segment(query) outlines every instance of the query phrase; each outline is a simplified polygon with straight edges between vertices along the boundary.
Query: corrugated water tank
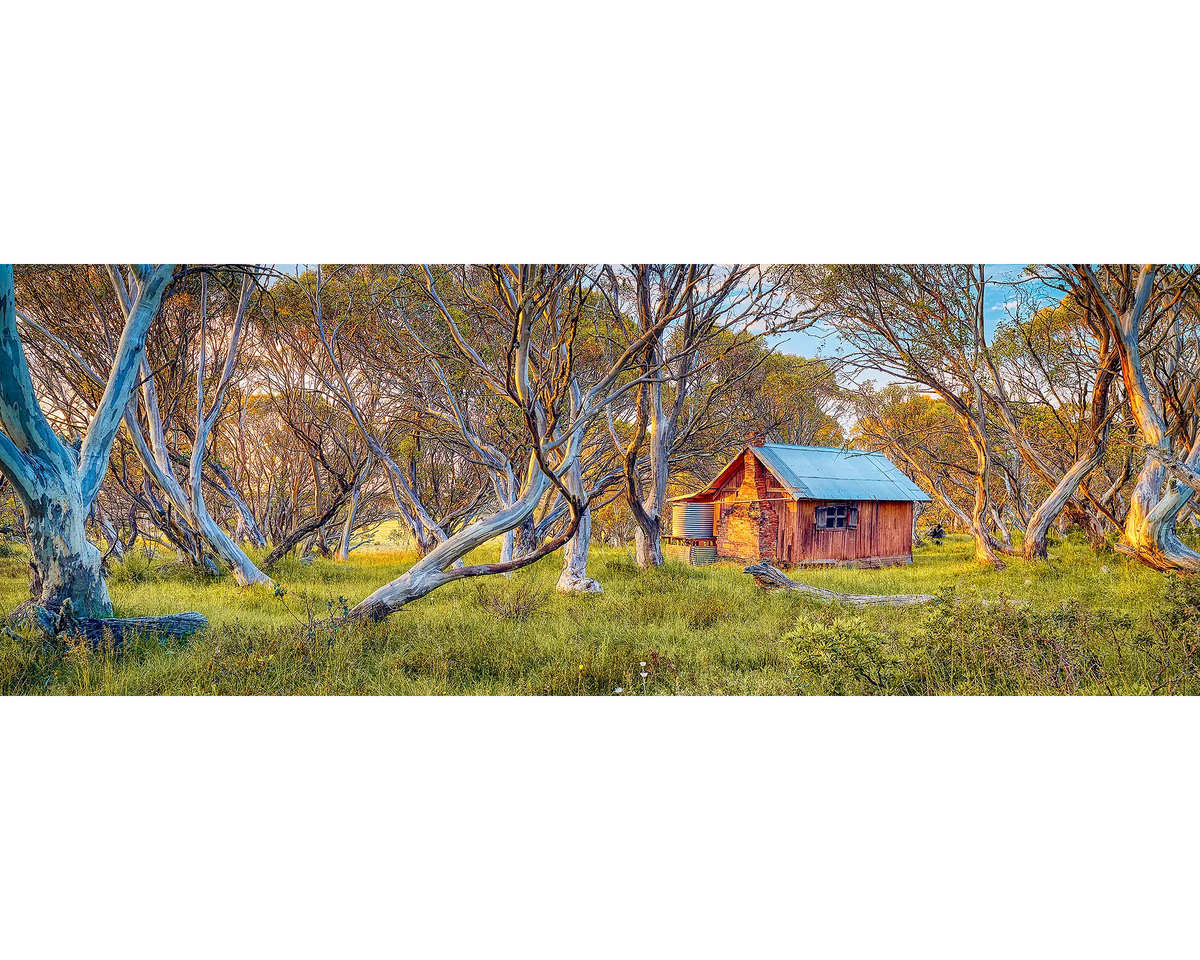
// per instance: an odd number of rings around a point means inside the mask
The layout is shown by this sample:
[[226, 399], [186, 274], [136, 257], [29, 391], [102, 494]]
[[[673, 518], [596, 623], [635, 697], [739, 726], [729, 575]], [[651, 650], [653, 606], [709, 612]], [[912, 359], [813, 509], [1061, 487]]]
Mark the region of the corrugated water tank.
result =
[[686, 502], [674, 505], [672, 529], [672, 537], [688, 539], [708, 539], [714, 537], [714, 503]]

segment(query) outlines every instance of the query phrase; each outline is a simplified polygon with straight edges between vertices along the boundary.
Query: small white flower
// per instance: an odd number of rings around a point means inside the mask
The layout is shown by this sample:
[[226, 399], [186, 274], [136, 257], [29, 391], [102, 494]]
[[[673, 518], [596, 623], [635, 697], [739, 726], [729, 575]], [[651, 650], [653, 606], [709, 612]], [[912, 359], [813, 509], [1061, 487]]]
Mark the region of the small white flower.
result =
[[646, 678], [648, 675], [648, 673], [643, 671], [640, 675], [642, 678]]
[[641, 667], [644, 667], [648, 664], [644, 661], [643, 661], [639, 663]]
[[619, 687], [614, 690], [614, 694], [619, 694], [623, 693], [624, 688], [620, 687]]
[[1027, 579], [1024, 581], [1025, 585], [1029, 585], [1033, 584], [1031, 579]]
[[1102, 565], [1101, 570], [1101, 572], [1105, 573], [1109, 573], [1109, 569], [1106, 565]]

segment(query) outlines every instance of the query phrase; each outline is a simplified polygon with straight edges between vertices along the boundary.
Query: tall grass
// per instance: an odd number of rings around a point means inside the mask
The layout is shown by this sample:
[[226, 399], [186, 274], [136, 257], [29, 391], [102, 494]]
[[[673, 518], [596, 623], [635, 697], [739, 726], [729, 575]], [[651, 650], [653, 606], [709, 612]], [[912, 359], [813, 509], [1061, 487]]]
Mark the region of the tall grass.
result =
[[[285, 560], [272, 571], [285, 590], [240, 589], [229, 576], [209, 578], [162, 560], [130, 559], [113, 567], [110, 586], [117, 615], [132, 616], [199, 610], [213, 625], [190, 642], [165, 646], [146, 638], [119, 652], [52, 643], [8, 632], [0, 637], [0, 690], [9, 694], [539, 694], [578, 695], [707, 694], [1019, 694], [1195, 693], [1200, 601], [1195, 586], [1069, 541], [1054, 546], [1049, 564], [1014, 561], [999, 574], [974, 564], [969, 538], [950, 538], [943, 546], [918, 549], [913, 566], [872, 570], [802, 570], [796, 578], [843, 592], [937, 593], [942, 600], [932, 608], [841, 610], [822, 607], [799, 595], [763, 592], [733, 563], [698, 569], [675, 563], [641, 573], [627, 550], [594, 547], [589, 570], [605, 587], [599, 596], [564, 597], [553, 592], [559, 563], [554, 556], [513, 575], [450, 585], [379, 624], [345, 624], [338, 615], [414, 562], [413, 553], [379, 546], [354, 552], [350, 562]], [[0, 556], [0, 602], [10, 609], [27, 596], [27, 558]]]

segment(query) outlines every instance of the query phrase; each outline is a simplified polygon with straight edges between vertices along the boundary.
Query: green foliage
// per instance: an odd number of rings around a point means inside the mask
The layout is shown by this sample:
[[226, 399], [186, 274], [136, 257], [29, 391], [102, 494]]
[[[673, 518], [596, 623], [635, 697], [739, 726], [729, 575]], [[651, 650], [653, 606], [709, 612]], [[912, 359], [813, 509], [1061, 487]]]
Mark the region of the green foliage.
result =
[[1135, 636], [1136, 649], [1155, 665], [1149, 684], [1151, 693], [1178, 693], [1191, 688], [1200, 672], [1200, 580], [1171, 575], [1163, 586], [1161, 600]]
[[805, 681], [816, 681], [816, 692], [839, 694], [866, 694], [906, 692], [907, 681], [904, 676], [904, 666], [911, 656], [897, 636], [878, 632], [863, 618], [826, 611], [822, 620], [800, 620], [795, 629], [783, 637], [791, 646], [791, 655], [801, 677], [800, 686], [807, 689], [812, 685]]
[[941, 603], [926, 614], [922, 642], [922, 692], [1013, 694], [1079, 693], [1084, 688], [1103, 688], [1108, 680], [1101, 661], [1093, 650], [1117, 622], [1104, 610], [1090, 611], [1072, 601], [1045, 612], [1003, 597], [991, 603], [975, 598], [957, 600], [944, 594]]
[[1170, 632], [1178, 635], [1182, 638], [1190, 636], [1194, 637], [1200, 628], [1200, 579], [1179, 575], [1167, 577], [1161, 595], [1162, 604], [1154, 613], [1151, 619], [1164, 625]]

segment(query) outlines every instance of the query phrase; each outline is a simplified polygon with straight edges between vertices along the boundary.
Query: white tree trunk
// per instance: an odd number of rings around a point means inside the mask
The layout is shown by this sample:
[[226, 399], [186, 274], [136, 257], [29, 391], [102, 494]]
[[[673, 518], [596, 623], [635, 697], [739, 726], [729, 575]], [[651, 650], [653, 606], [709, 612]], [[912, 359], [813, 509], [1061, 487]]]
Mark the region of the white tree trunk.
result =
[[[1152, 290], [1156, 271], [1154, 265], [1145, 265], [1140, 273], [1134, 302], [1115, 324], [1115, 332], [1119, 339], [1121, 370], [1131, 411], [1147, 450], [1147, 457], [1132, 493], [1124, 530], [1124, 546], [1147, 565], [1163, 570], [1200, 571], [1200, 554], [1183, 544], [1176, 531], [1176, 517], [1193, 495], [1191, 488], [1174, 481], [1163, 491], [1168, 472], [1165, 463], [1172, 462], [1171, 441], [1165, 420], [1155, 405], [1143, 371], [1139, 345], [1141, 320]], [[1184, 463], [1191, 468], [1200, 464], [1200, 436], [1197, 437]]]
[[[591, 533], [591, 508], [584, 510], [576, 533], [568, 540], [563, 549], [563, 560], [561, 572], [557, 584], [557, 592], [567, 594], [602, 593], [602, 586], [587, 574], [587, 564]], [[571, 494], [581, 499], [586, 495], [579, 458], [575, 458], [564, 479], [564, 484]]]

